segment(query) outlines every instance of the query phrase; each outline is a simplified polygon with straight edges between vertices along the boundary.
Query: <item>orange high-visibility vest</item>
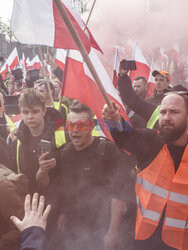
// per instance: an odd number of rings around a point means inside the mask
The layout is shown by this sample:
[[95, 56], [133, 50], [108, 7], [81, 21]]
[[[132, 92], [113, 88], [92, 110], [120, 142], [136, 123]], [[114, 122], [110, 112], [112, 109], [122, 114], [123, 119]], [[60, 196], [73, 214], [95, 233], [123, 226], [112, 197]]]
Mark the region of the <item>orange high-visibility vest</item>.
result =
[[156, 229], [159, 223], [165, 205], [167, 205], [166, 209], [165, 218], [163, 223], [162, 236], [162, 240], [168, 245], [174, 248], [188, 250], [188, 146], [186, 146], [180, 165], [176, 173], [175, 174], [174, 162], [166, 145], [165, 144], [159, 153], [149, 166], [139, 173], [137, 177], [136, 187], [135, 185], [137, 200], [137, 216], [135, 232], [135, 239], [140, 240], [144, 240], [150, 237]]

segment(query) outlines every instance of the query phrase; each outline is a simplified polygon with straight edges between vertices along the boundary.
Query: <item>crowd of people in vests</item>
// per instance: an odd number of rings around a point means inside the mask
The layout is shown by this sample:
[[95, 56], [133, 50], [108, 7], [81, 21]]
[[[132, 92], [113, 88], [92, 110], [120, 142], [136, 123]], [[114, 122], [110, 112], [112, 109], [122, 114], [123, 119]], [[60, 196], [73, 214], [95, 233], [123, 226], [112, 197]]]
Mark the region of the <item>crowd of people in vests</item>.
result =
[[[138, 76], [132, 83], [127, 72], [120, 62], [118, 89], [120, 96], [132, 125], [132, 129], [127, 129], [126, 124], [120, 114], [120, 107], [113, 102], [113, 109], [106, 105], [101, 111], [104, 120], [108, 123], [113, 142], [101, 135], [96, 127], [96, 120], [91, 109], [77, 100], [65, 98], [60, 102], [63, 71], [54, 64], [50, 55], [46, 60], [51, 66], [53, 74], [50, 80], [42, 77], [39, 70], [31, 69], [27, 72], [26, 85], [22, 84], [22, 72], [20, 68], [14, 69], [5, 80], [0, 79], [0, 145], [1, 149], [0, 166], [0, 249], [5, 250], [31, 249], [36, 250], [115, 250], [188, 249], [188, 154], [187, 139], [188, 117], [188, 90], [181, 85], [171, 86], [171, 77], [167, 71], [154, 70], [152, 74], [155, 80], [155, 90], [153, 96], [146, 98], [147, 82], [143, 76]], [[14, 118], [21, 116], [20, 120], [15, 125]], [[116, 125], [121, 123], [122, 129]]]

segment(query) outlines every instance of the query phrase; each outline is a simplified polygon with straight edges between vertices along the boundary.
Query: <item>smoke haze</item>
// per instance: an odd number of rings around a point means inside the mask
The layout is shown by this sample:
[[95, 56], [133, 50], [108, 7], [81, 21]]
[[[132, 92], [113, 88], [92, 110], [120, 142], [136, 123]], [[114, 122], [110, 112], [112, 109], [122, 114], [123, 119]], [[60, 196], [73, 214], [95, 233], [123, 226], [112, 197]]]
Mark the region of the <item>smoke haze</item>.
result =
[[96, 4], [89, 23], [89, 26], [99, 44], [103, 50], [107, 62], [113, 65], [115, 51], [113, 48], [117, 45], [124, 46], [129, 38], [136, 41], [145, 54], [152, 53], [152, 49], [160, 46], [166, 49], [169, 49], [176, 45], [176, 50], [180, 43], [184, 51], [188, 50], [185, 44], [188, 39], [187, 24], [187, 20], [188, 0], [120, 0], [116, 1], [112, 0], [98, 0]]

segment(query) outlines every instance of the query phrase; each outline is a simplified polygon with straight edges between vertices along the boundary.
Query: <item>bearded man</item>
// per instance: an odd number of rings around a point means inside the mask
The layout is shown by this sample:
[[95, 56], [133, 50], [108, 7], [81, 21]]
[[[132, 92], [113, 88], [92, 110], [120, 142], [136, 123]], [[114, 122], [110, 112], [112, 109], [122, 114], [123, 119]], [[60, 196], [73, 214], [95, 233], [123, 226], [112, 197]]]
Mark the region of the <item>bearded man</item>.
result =
[[[127, 131], [120, 132], [113, 129], [111, 133], [115, 141], [118, 146], [127, 150], [136, 156], [140, 172], [137, 175], [137, 180], [135, 188], [136, 192], [137, 210], [137, 216], [135, 230], [135, 242], [134, 249], [138, 250], [161, 249], [159, 250], [176, 249], [188, 249], [188, 152], [187, 139], [188, 117], [188, 91], [174, 92], [167, 93], [162, 101], [159, 113], [159, 131], [147, 129]], [[103, 118], [110, 121], [116, 121], [121, 122], [121, 118], [118, 106], [114, 104], [113, 110], [106, 105], [103, 110]]]

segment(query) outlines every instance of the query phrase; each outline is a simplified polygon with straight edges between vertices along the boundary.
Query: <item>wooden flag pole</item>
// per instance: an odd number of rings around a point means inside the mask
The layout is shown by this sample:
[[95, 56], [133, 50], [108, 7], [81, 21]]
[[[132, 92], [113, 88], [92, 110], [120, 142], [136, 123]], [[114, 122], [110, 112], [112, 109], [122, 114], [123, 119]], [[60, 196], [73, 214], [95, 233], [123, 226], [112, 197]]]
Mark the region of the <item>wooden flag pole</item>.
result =
[[64, 95], [65, 84], [65, 80], [67, 73], [67, 67], [68, 67], [67, 63], [67, 59], [69, 54], [69, 50], [67, 50], [66, 55], [65, 62], [65, 66], [63, 74], [62, 86], [61, 90], [61, 94], [59, 102], [59, 113], [61, 111], [61, 107]]
[[44, 58], [41, 47], [39, 44], [38, 47], [40, 59], [42, 63], [43, 74], [45, 81], [46, 79], [49, 94], [50, 96], [50, 104], [54, 106], [54, 103], [52, 95], [52, 91], [51, 91], [49, 79], [47, 75], [44, 61]]
[[92, 13], [96, 2], [96, 0], [94, 0], [93, 4], [91, 8], [90, 12], [85, 25], [84, 31], [85, 31], [87, 27]]
[[62, 0], [53, 0], [61, 15], [72, 37], [80, 52], [90, 71], [92, 75], [102, 94], [106, 102], [111, 109], [113, 109], [113, 106], [109, 98], [97, 73], [86, 51], [84, 46], [77, 33], [68, 15], [66, 10], [61, 1]]

